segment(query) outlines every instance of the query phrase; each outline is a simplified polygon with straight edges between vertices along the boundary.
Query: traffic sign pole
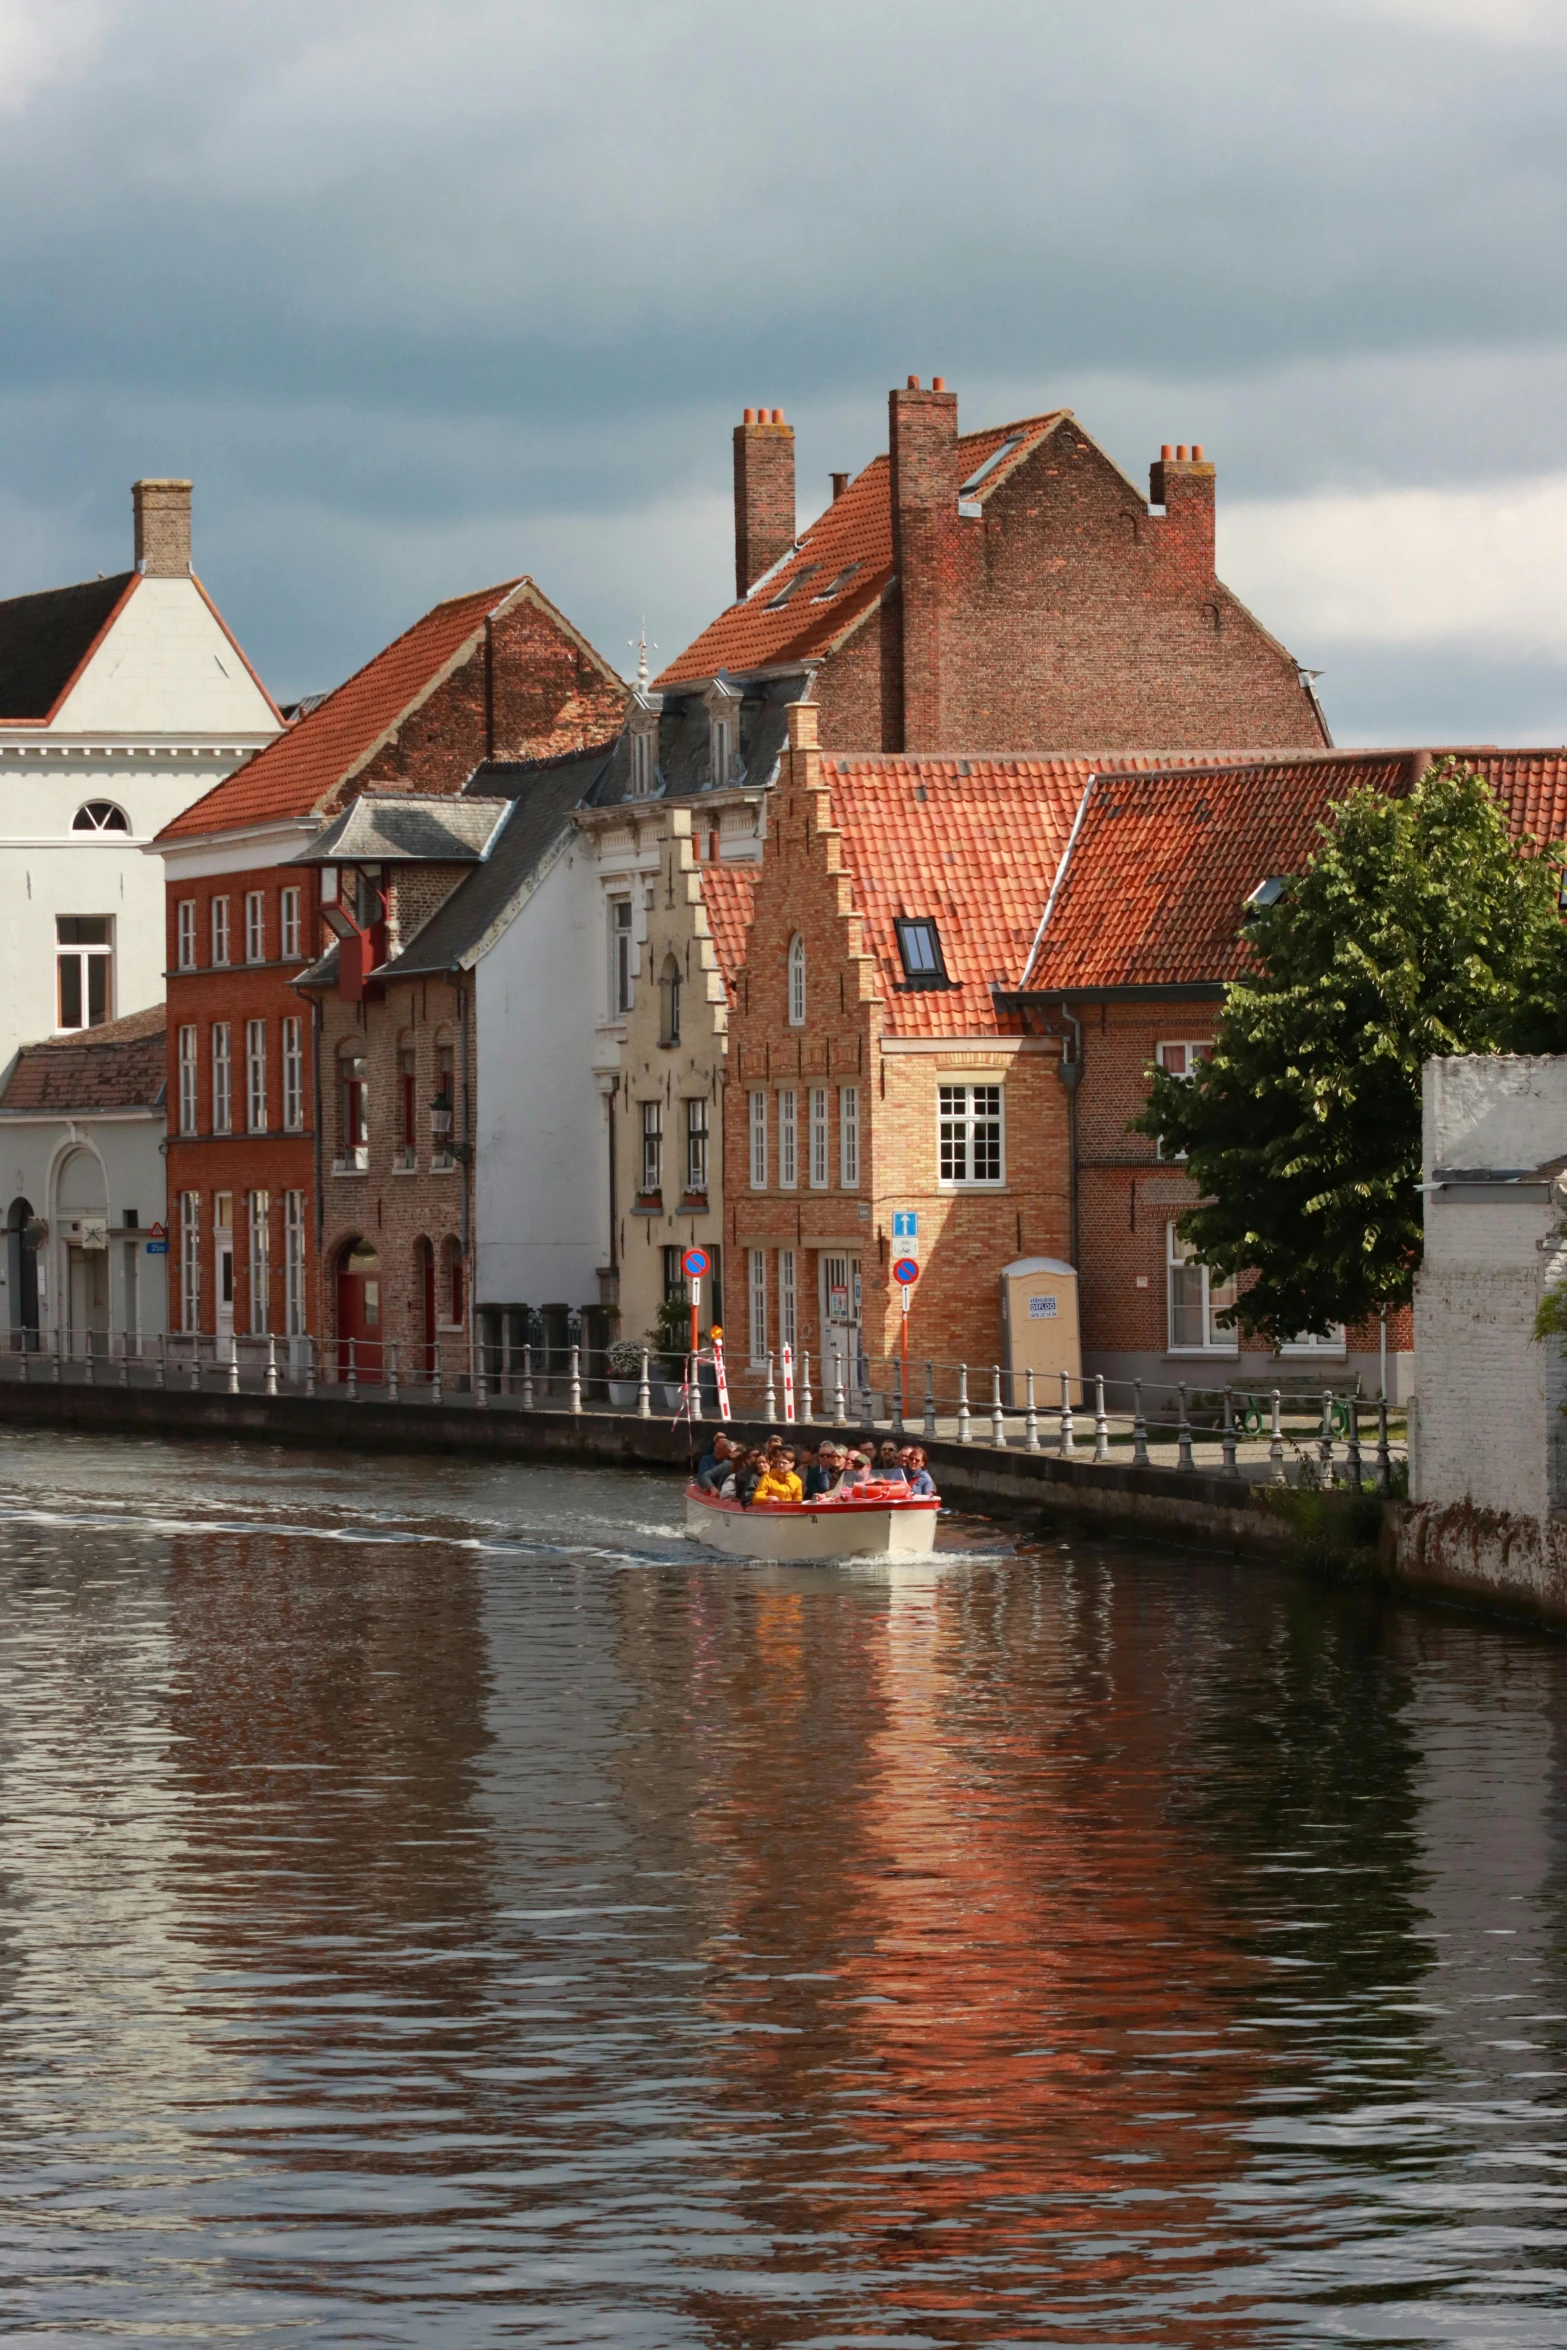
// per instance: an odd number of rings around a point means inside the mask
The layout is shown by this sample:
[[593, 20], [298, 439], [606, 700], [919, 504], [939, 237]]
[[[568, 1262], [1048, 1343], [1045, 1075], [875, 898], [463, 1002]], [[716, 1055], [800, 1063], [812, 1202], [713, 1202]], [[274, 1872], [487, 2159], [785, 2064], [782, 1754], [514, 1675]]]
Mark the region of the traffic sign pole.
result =
[[[920, 1268], [916, 1259], [906, 1254], [899, 1257], [892, 1266], [892, 1275], [900, 1290], [900, 1306], [903, 1406], [906, 1414], [910, 1408], [909, 1381], [909, 1318], [912, 1290], [919, 1277]], [[899, 1219], [913, 1224], [914, 1218]]]

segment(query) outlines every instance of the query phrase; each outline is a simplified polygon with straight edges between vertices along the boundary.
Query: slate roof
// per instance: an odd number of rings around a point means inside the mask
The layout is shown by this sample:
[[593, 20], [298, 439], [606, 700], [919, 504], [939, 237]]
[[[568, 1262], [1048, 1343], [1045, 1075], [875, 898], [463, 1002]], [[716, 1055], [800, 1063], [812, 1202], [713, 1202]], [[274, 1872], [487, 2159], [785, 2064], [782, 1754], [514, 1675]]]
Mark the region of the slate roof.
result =
[[[991, 989], [1014, 985], [1022, 972], [1093, 761], [1066, 757], [826, 757], [821, 763], [867, 949], [876, 956], [889, 1033], [925, 1036], [989, 1035], [1001, 1026]], [[894, 925], [898, 915], [935, 918], [951, 986], [939, 989], [908, 988]]]
[[482, 802], [503, 796], [511, 802], [510, 812], [496, 829], [485, 861], [468, 874], [420, 930], [384, 968], [385, 977], [401, 979], [471, 967], [489, 942], [510, 919], [530, 882], [573, 829], [571, 819], [578, 808], [608, 803], [607, 782], [613, 744], [607, 742], [546, 760], [484, 763], [471, 778], [464, 795]]
[[[884, 453], [873, 460], [799, 538], [792, 553], [714, 622], [653, 682], [659, 691], [682, 682], [787, 665], [827, 655], [880, 598], [894, 575], [890, 457]], [[972, 495], [981, 505], [1066, 414], [1058, 411], [957, 437], [958, 480], [965, 481], [1012, 437], [1020, 443]], [[802, 582], [785, 602], [777, 602], [791, 581]]]
[[731, 1007], [737, 1001], [736, 978], [744, 960], [755, 889], [762, 870], [760, 861], [707, 861], [699, 867], [703, 899], [715, 945], [717, 960]]
[[462, 798], [364, 793], [303, 852], [288, 861], [291, 865], [310, 866], [339, 863], [387, 863], [412, 862], [475, 863], [482, 861], [499, 822], [512, 806], [509, 798], [468, 796], [466, 789]]
[[349, 781], [476, 640], [483, 625], [525, 581], [518, 579], [441, 602], [226, 780], [177, 816], [158, 837], [168, 841], [326, 813], [333, 793]]
[[1458, 747], [1251, 760], [1157, 773], [1133, 773], [1122, 759], [1097, 773], [1027, 985], [1043, 992], [1223, 984], [1240, 975], [1249, 960], [1242, 920], [1245, 901], [1262, 880], [1299, 873], [1314, 851], [1331, 807], [1360, 785], [1403, 797], [1428, 764], [1453, 755], [1488, 779], [1516, 837], [1544, 843], [1567, 836], [1567, 752]]
[[162, 1003], [117, 1021], [21, 1048], [0, 1098], [0, 1116], [53, 1111], [62, 1115], [125, 1108], [159, 1108], [164, 1105], [166, 1081], [166, 1008]]
[[0, 600], [0, 722], [45, 722], [51, 717], [119, 607], [138, 585], [139, 575], [133, 571], [79, 584]]

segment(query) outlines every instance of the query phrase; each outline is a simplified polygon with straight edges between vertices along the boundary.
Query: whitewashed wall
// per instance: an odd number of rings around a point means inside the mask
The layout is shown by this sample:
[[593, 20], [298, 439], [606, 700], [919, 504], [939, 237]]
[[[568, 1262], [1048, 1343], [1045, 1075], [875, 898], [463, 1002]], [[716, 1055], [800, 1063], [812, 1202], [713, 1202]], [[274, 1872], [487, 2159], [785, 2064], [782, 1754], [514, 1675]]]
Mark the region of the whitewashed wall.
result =
[[[22, 1200], [49, 1225], [49, 1237], [39, 1255], [41, 1329], [49, 1334], [59, 1323], [76, 1211], [61, 1204], [61, 1188], [105, 1213], [109, 1227], [109, 1326], [114, 1333], [155, 1337], [167, 1329], [167, 1258], [146, 1253], [151, 1227], [165, 1216], [164, 1116], [159, 1112], [131, 1112], [71, 1119], [29, 1114], [0, 1116], [0, 1227], [6, 1224], [13, 1201]], [[0, 1329], [10, 1331], [19, 1321], [19, 1304], [10, 1294], [9, 1252], [0, 1236]], [[127, 1283], [126, 1250], [134, 1251], [135, 1273]], [[136, 1211], [138, 1228], [126, 1225], [126, 1210]]]
[[[1567, 1398], [1562, 1344], [1533, 1339], [1535, 1316], [1545, 1288], [1567, 1277], [1560, 1208], [1552, 1203], [1427, 1193], [1424, 1260], [1414, 1298], [1417, 1430], [1413, 1453], [1412, 1498], [1439, 1506], [1468, 1502], [1479, 1508], [1543, 1520], [1557, 1496], [1565, 1496], [1562, 1404]], [[1436, 1169], [1532, 1170], [1567, 1152], [1567, 1058], [1475, 1057], [1436, 1060], [1425, 1070], [1423, 1157], [1426, 1182]]]

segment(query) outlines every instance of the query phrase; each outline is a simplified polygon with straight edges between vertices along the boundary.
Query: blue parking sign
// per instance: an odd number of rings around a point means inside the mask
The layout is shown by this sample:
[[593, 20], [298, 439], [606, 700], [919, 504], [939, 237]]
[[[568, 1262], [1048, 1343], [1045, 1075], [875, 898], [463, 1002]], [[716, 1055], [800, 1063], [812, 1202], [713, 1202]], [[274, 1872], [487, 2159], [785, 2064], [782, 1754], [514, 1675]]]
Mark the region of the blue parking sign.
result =
[[916, 1211], [894, 1211], [892, 1222], [892, 1236], [895, 1241], [911, 1242], [918, 1239], [918, 1216]]

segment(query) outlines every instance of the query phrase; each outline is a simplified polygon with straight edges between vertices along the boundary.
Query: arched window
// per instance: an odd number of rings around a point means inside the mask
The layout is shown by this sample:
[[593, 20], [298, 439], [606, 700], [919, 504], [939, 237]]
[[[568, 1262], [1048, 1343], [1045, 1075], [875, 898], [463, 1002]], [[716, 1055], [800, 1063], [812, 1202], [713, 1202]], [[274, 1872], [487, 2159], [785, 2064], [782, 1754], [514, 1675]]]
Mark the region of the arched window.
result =
[[448, 1325], [459, 1326], [464, 1322], [465, 1308], [464, 1261], [460, 1241], [449, 1236], [442, 1245], [441, 1313]]
[[72, 831], [85, 833], [106, 832], [128, 834], [131, 829], [127, 814], [117, 805], [104, 799], [87, 802], [78, 809], [73, 819]]
[[660, 976], [661, 1020], [660, 1043], [665, 1046], [677, 1045], [680, 1041], [680, 1005], [681, 977], [680, 966], [674, 952], [666, 955]]
[[788, 1025], [801, 1028], [806, 1022], [806, 959], [803, 938], [797, 933], [791, 940], [788, 952]]
[[367, 1168], [369, 1163], [368, 1063], [366, 1056], [351, 1042], [340, 1047], [338, 1058], [339, 1090], [339, 1169]]

